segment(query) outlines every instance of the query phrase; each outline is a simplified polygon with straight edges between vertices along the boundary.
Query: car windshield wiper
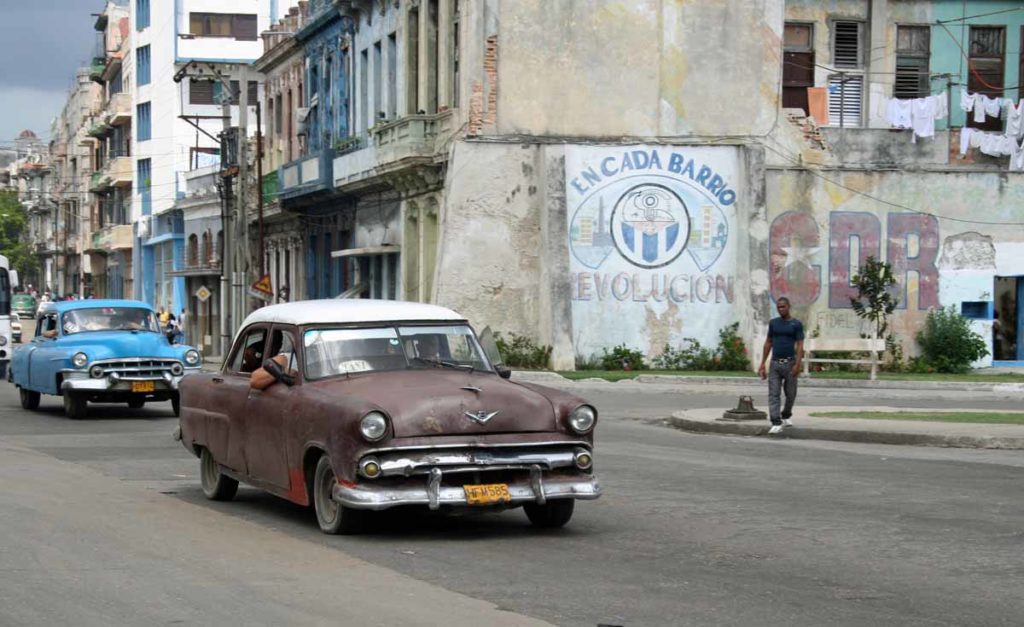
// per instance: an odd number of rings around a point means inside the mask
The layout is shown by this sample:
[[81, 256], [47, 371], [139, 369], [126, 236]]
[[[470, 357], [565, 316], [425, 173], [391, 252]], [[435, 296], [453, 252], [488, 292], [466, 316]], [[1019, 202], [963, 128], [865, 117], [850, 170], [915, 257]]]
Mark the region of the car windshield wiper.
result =
[[471, 365], [458, 363], [437, 358], [414, 357], [413, 360], [444, 367], [463, 370], [463, 369], [467, 369], [472, 372], [475, 368]]

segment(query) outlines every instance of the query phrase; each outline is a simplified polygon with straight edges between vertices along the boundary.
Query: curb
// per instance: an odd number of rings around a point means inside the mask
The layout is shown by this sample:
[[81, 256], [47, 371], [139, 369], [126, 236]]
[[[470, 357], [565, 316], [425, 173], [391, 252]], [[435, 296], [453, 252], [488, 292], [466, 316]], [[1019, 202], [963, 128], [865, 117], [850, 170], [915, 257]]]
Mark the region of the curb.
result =
[[[801, 388], [837, 388], [874, 390], [881, 389], [964, 391], [1011, 393], [1024, 393], [1024, 383], [963, 382], [893, 380], [879, 380], [873, 381], [853, 379], [819, 379], [801, 376], [799, 380]], [[543, 383], [605, 383], [612, 385], [626, 381], [644, 384], [707, 385], [732, 385], [737, 386], [762, 384], [762, 380], [752, 377], [719, 377], [672, 375], [639, 375], [633, 379], [625, 379], [615, 382], [596, 377], [581, 379], [569, 379], [555, 372], [545, 371], [513, 371], [512, 379], [521, 381]]]
[[[961, 448], [1019, 450], [1024, 449], [1024, 438], [1019, 437], [975, 436], [956, 436], [937, 434], [925, 434], [837, 429], [827, 429], [800, 426], [785, 429], [782, 434], [770, 437], [774, 439], [797, 439], [879, 444]], [[685, 431], [697, 433], [754, 436], [766, 436], [769, 426], [761, 423], [751, 424], [718, 420], [707, 421], [688, 418], [685, 412], [677, 412], [666, 420], [672, 427]]]

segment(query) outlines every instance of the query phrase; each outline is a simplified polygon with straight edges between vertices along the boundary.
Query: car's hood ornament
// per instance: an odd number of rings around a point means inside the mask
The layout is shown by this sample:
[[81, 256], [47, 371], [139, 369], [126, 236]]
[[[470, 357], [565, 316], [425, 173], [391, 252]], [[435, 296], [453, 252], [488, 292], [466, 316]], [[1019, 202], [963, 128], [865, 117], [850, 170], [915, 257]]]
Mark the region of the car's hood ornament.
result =
[[489, 412], [481, 410], [476, 412], [465, 411], [464, 415], [475, 422], [482, 425], [486, 423], [496, 415], [500, 412], [499, 411]]

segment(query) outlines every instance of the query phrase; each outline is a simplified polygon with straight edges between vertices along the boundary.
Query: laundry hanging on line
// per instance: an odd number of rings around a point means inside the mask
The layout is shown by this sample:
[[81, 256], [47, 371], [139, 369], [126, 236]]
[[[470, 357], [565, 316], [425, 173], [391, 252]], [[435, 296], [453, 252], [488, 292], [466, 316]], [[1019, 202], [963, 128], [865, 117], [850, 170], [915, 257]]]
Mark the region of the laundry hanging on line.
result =
[[891, 98], [886, 103], [885, 112], [886, 120], [891, 127], [902, 129], [913, 129], [912, 142], [916, 142], [917, 137], [927, 138], [935, 136], [935, 120], [948, 117], [948, 107], [945, 95], [932, 95], [927, 97], [912, 99], [905, 99]]

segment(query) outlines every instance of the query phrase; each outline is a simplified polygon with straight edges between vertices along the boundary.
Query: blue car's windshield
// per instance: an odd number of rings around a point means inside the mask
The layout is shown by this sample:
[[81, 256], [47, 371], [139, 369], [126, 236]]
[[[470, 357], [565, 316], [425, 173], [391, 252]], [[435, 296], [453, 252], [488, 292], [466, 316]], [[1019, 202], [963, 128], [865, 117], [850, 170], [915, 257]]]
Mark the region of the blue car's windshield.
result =
[[99, 307], [97, 308], [79, 309], [65, 312], [62, 317], [62, 327], [65, 335], [83, 332], [119, 330], [159, 332], [159, 325], [154, 313], [148, 309], [136, 307]]

